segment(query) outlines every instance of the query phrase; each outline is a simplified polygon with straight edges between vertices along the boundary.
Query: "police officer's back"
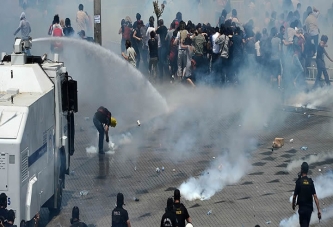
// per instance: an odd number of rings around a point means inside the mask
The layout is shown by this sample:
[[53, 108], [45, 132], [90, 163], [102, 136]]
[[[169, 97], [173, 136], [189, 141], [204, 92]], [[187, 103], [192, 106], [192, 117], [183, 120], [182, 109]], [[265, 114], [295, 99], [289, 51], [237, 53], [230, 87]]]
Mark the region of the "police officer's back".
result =
[[[298, 209], [300, 225], [302, 227], [308, 227], [310, 222], [313, 209], [313, 197], [314, 199], [317, 207], [318, 213], [318, 218], [321, 219], [321, 214], [319, 206], [319, 202], [316, 193], [313, 180], [312, 179], [307, 177], [307, 175], [309, 168], [308, 164], [304, 161], [301, 167], [301, 174], [297, 181], [296, 180], [296, 184], [294, 192], [292, 206], [292, 207], [294, 211], [297, 204], [299, 207], [299, 211]], [[296, 196], [297, 198], [297, 203], [295, 203], [296, 201]]]
[[70, 221], [71, 223], [71, 227], [87, 227], [87, 225], [83, 222], [80, 221], [79, 216], [79, 208], [76, 206], [74, 206], [72, 210], [72, 217]]
[[191, 223], [192, 222], [187, 210], [185, 206], [181, 203], [180, 202], [180, 192], [177, 188], [174, 192], [174, 208], [178, 222], [178, 227], [185, 227], [185, 221], [188, 221], [186, 222]]
[[14, 225], [15, 217], [15, 212], [13, 210], [9, 210], [7, 216], [7, 223], [6, 221], [4, 226], [7, 227], [16, 227], [18, 226]]
[[1, 193], [0, 196], [0, 217], [3, 217], [4, 220], [7, 220], [7, 216], [8, 212], [7, 207], [7, 197], [5, 193]]
[[123, 207], [124, 203], [124, 197], [122, 193], [118, 193], [117, 196], [117, 204], [116, 208], [112, 211], [112, 227], [131, 227], [127, 210], [126, 211]]
[[161, 223], [160, 227], [174, 227], [178, 226], [178, 223], [176, 214], [173, 208], [173, 200], [172, 198], [168, 198], [167, 203], [167, 207], [166, 207], [164, 215], [162, 216]]

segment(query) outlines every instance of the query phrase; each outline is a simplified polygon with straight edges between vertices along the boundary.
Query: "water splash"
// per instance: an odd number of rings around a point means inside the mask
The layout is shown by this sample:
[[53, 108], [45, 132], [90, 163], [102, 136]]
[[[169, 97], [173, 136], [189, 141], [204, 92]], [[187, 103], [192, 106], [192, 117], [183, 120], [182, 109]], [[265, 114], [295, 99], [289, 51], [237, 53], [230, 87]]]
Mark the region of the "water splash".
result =
[[137, 69], [133, 67], [118, 55], [94, 43], [83, 40], [67, 38], [48, 37], [33, 39], [33, 51], [38, 49], [37, 43], [43, 45], [44, 42], [48, 46], [53, 41], [61, 41], [64, 47], [63, 53], [60, 53], [59, 60], [64, 61], [68, 71], [71, 76], [78, 81], [78, 88], [80, 108], [90, 113], [92, 115], [97, 108], [102, 105], [106, 106], [117, 119], [118, 123], [117, 128], [128, 126], [140, 119], [142, 121], [146, 121], [156, 116], [166, 113], [168, 109], [166, 101], [152, 85]]

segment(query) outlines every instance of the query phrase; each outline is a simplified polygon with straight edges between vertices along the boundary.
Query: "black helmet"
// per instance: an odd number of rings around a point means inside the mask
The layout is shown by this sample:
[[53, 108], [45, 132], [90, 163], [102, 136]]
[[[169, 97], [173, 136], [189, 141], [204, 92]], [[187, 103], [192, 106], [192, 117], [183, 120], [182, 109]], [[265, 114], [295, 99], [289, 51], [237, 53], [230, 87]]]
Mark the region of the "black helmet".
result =
[[5, 193], [1, 193], [0, 196], [0, 206], [5, 207], [6, 209], [7, 205], [7, 195]]
[[309, 169], [309, 166], [307, 162], [303, 162], [301, 166], [301, 173], [303, 173], [307, 174]]

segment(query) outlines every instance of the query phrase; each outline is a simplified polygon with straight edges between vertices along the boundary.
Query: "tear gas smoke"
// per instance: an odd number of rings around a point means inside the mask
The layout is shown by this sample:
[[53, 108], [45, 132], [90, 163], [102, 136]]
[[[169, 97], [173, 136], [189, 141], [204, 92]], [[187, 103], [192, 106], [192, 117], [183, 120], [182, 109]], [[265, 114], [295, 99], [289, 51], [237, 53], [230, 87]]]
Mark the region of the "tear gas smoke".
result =
[[[119, 149], [120, 146], [130, 144], [132, 139], [132, 136], [130, 132], [119, 135], [114, 135], [109, 137], [109, 143], [104, 142], [103, 145], [103, 149], [107, 154], [115, 153], [115, 151]], [[95, 142], [96, 146], [91, 146], [86, 148], [86, 152], [89, 154], [96, 154], [98, 151], [97, 146], [98, 148], [98, 142], [99, 134], [97, 131]]]
[[158, 122], [164, 129], [164, 136], [158, 139], [166, 149], [170, 158], [175, 161], [190, 157], [204, 150], [204, 145], [210, 146], [219, 153], [220, 157], [216, 158], [210, 167], [205, 170], [205, 174], [197, 178], [192, 177], [180, 185], [180, 189], [183, 197], [188, 200], [201, 199], [208, 199], [227, 185], [237, 183], [251, 167], [248, 156], [257, 146], [255, 137], [264, 130], [267, 122], [272, 129], [284, 119], [274, 116], [278, 101], [276, 93], [267, 86], [256, 80], [249, 80], [243, 86], [236, 88], [227, 88], [222, 90], [202, 87], [198, 87], [195, 91], [179, 89], [169, 93], [167, 99], [173, 112], [169, 114], [164, 122], [168, 122], [168, 124]]
[[202, 175], [197, 178], [192, 177], [185, 182], [181, 184], [179, 188], [182, 194], [185, 199], [190, 201], [198, 199], [205, 200], [209, 199], [217, 192], [222, 190], [225, 186], [236, 183], [243, 177], [246, 172], [250, 170], [251, 164], [250, 166], [249, 160], [241, 156], [238, 160], [234, 160], [234, 162], [230, 162], [228, 155], [224, 155], [214, 162], [210, 168], [206, 169]]
[[[323, 199], [328, 197], [333, 196], [333, 189], [332, 191], [333, 185], [333, 173], [331, 170], [323, 175], [321, 175], [315, 178], [314, 181], [316, 192], [318, 199]], [[291, 196], [289, 200], [290, 202], [291, 204], [292, 202], [292, 197], [294, 196]]]
[[301, 93], [290, 99], [288, 102], [289, 103], [293, 106], [299, 107], [307, 105], [306, 106], [308, 107], [306, 108], [315, 109], [322, 107], [331, 107], [333, 103], [333, 91], [331, 88], [327, 87], [325, 88], [317, 89], [312, 91], [308, 93]]
[[298, 168], [300, 169], [301, 165], [303, 162], [307, 162], [310, 165], [314, 163], [321, 162], [322, 162], [329, 159], [333, 159], [333, 152], [325, 152], [315, 155], [311, 155], [308, 157], [304, 159], [295, 160], [288, 164], [286, 168], [288, 172], [291, 172], [293, 169]]
[[[284, 219], [280, 222], [279, 227], [299, 227], [299, 215], [300, 214], [296, 213], [295, 214], [288, 218], [287, 218]], [[333, 217], [333, 205], [330, 206], [321, 210], [322, 214], [321, 217], [322, 215], [321, 223], [325, 224], [326, 223], [331, 223], [332, 221], [333, 220], [329, 220]], [[315, 208], [315, 212], [312, 213], [311, 218], [310, 225], [315, 224], [319, 222], [317, 215], [316, 209]]]

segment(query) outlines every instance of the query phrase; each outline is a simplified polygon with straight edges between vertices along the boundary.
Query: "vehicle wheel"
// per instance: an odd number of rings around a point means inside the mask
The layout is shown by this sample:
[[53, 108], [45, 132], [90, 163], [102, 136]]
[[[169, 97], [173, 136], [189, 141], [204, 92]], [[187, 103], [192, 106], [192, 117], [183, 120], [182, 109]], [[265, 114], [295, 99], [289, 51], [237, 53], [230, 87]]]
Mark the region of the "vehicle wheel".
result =
[[[54, 206], [53, 202], [52, 203], [51, 201], [51, 206], [49, 208], [50, 214], [54, 215], [58, 215], [60, 213], [62, 201], [63, 185], [63, 181], [60, 179], [59, 178], [57, 189], [57, 208], [54, 208]], [[54, 195], [52, 198], [52, 201], [53, 201]]]

